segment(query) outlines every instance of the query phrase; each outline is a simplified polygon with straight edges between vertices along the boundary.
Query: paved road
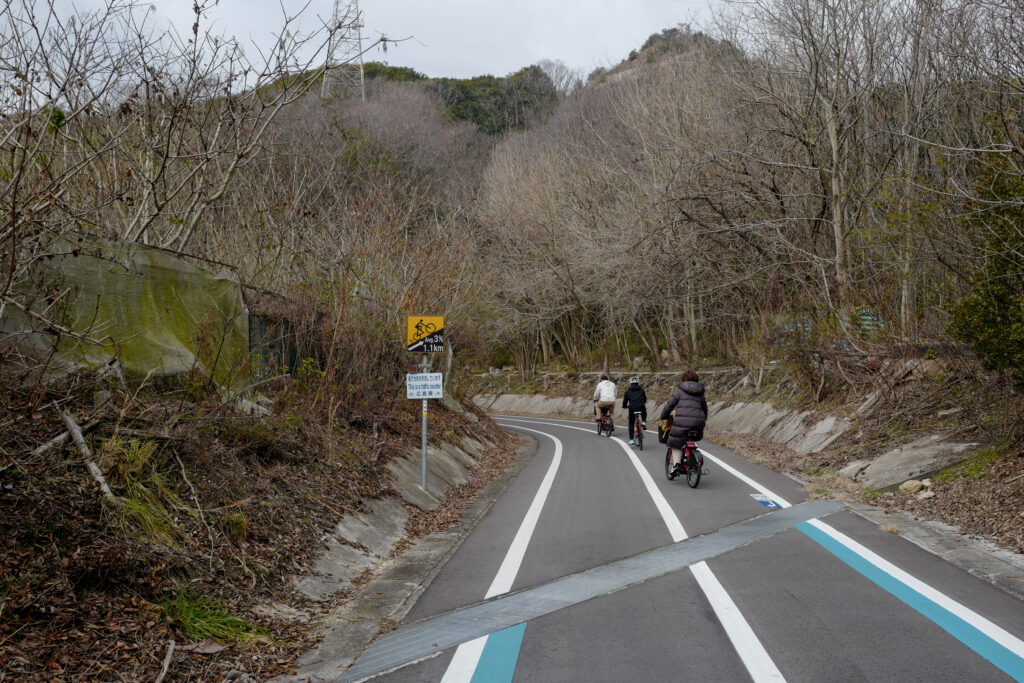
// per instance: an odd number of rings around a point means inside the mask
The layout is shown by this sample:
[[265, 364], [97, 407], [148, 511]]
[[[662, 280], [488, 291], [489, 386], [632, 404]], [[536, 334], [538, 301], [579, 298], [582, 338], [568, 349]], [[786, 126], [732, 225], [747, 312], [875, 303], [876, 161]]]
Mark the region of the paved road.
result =
[[382, 637], [354, 664], [343, 680], [355, 680], [387, 670], [373, 680], [388, 681], [713, 681], [977, 681], [1024, 680], [1024, 606], [1020, 601], [829, 501], [809, 501], [801, 485], [718, 446], [702, 444], [709, 472], [697, 490], [664, 478], [664, 449], [650, 433], [643, 453], [626, 445], [623, 427], [613, 439], [598, 437], [587, 423], [532, 418], [498, 417], [502, 426], [537, 438], [539, 450], [443, 568], [397, 630]]

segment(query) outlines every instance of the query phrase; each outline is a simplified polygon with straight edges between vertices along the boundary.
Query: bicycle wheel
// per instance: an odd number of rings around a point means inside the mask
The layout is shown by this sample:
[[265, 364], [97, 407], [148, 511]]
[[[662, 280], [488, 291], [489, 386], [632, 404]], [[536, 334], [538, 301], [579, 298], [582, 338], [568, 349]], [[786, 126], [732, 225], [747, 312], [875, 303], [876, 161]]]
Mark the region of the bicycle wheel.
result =
[[614, 427], [612, 419], [609, 414], [605, 427], [607, 432], [607, 437], [610, 439], [614, 431]]
[[597, 433], [600, 437], [604, 428], [604, 424], [603, 417], [599, 417], [598, 421], [597, 422]]
[[643, 444], [644, 434], [641, 421], [638, 416], [635, 421], [634, 433], [636, 442], [640, 451], [644, 450], [643, 449]]
[[672, 461], [671, 456], [671, 448], [668, 448], [666, 452], [665, 461], [665, 471], [667, 479], [671, 482], [674, 478]]
[[686, 474], [687, 478], [687, 482], [690, 488], [697, 488], [700, 482], [701, 476], [701, 469], [692, 448], [686, 448], [686, 454], [687, 470]]

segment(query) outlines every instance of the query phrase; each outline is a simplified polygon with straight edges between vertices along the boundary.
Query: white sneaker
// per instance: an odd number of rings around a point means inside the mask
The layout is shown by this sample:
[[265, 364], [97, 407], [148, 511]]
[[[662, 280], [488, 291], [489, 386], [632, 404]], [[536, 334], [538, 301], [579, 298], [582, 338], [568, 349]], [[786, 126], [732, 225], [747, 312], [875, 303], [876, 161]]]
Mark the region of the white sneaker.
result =
[[636, 441], [632, 439], [629, 441], [629, 445], [636, 445], [635, 442]]

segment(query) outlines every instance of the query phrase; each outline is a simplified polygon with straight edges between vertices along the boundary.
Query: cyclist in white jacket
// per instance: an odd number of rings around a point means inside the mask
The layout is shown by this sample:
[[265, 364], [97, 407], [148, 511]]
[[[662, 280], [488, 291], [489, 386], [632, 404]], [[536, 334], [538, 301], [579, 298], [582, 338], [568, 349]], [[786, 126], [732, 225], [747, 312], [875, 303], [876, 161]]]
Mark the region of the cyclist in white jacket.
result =
[[[608, 376], [603, 374], [595, 390], [593, 399], [596, 405], [595, 412], [596, 416], [598, 408], [602, 416], [616, 404], [616, 386], [613, 382], [609, 380]], [[594, 421], [600, 421], [599, 417]]]

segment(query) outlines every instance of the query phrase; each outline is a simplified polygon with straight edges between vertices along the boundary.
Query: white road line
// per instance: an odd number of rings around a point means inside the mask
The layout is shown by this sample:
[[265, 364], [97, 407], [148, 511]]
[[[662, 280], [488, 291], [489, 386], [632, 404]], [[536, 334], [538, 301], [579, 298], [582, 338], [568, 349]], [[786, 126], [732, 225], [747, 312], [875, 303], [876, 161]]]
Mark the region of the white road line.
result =
[[753, 488], [757, 491], [767, 496], [779, 504], [783, 508], [792, 507], [790, 503], [753, 479], [734, 468], [715, 456], [703, 449], [698, 448], [698, 451], [702, 453], [706, 460], [710, 460], [723, 470], [731, 474]]
[[[813, 520], [808, 522], [871, 564], [966, 622], [1018, 656], [1024, 657], [1024, 642], [984, 617], [888, 561], [849, 536], [820, 520]], [[781, 507], [790, 507], [790, 503], [757, 482], [724, 463], [719, 459], [702, 450], [706, 458], [711, 458], [718, 466], [779, 503]]]
[[[925, 597], [978, 630], [1019, 657], [1024, 658], [1024, 642], [986, 618], [895, 565], [849, 536], [820, 520], [812, 520], [807, 523], [814, 526], [857, 555], [917, 593]], [[782, 507], [790, 507], [790, 503], [767, 488], [703, 450], [706, 459], [711, 458], [718, 466], [774, 500]]]
[[813, 525], [876, 567], [977, 629], [987, 636], [1019, 657], [1024, 658], [1024, 642], [977, 613], [888, 561], [847, 535], [818, 520], [809, 520], [808, 524]]
[[[661, 491], [657, 486], [650, 474], [630, 448], [620, 438], [613, 439], [625, 450], [662, 517], [668, 528], [673, 542], [684, 540], [688, 537], [680, 521]], [[571, 427], [575, 430], [580, 428]]]
[[784, 677], [752, 629], [742, 613], [704, 560], [690, 567], [692, 573], [706, 595], [715, 613], [748, 671], [754, 681], [785, 681]]
[[554, 436], [540, 431], [526, 429], [553, 439], [555, 446], [554, 456], [547, 472], [494, 579], [484, 598], [490, 598], [508, 592], [512, 586], [546, 500], [551, 488], [562, 457], [563, 447], [562, 442]]
[[[903, 584], [955, 615], [1019, 657], [1024, 658], [1024, 642], [996, 624], [921, 580], [901, 569], [854, 539], [820, 520], [812, 520], [807, 522], [828, 535], [854, 553]], [[759, 492], [771, 498], [784, 508], [791, 507], [790, 503], [763, 485], [703, 449], [698, 449], [704, 454], [705, 458]]]
[[[552, 435], [523, 427], [522, 429], [540, 434], [553, 440], [555, 447], [552, 461], [516, 534], [495, 577], [486, 594], [485, 600], [510, 591], [513, 584], [560, 464], [563, 450], [562, 442]], [[486, 636], [459, 645], [442, 679], [442, 683], [467, 683], [472, 679], [487, 640]]]
[[[784, 677], [734, 602], [704, 561], [690, 566], [691, 572], [704, 593], [751, 677], [756, 683], [785, 681]], [[613, 440], [618, 443], [628, 455], [666, 524], [674, 542], [685, 540], [687, 535], [680, 521], [649, 473], [629, 446], [616, 436]], [[591, 430], [564, 425], [556, 425], [568, 429], [590, 432]], [[513, 422], [539, 423], [535, 421], [503, 418]], [[516, 425], [520, 430], [537, 431]]]
[[467, 683], [471, 681], [477, 667], [487, 641], [488, 636], [483, 636], [459, 645], [440, 683]]

